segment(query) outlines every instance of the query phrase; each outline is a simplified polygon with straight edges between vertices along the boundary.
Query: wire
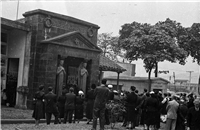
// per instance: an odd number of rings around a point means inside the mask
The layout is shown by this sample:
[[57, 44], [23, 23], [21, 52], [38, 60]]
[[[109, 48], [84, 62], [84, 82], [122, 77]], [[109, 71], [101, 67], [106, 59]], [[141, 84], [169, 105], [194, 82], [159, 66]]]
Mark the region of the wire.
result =
[[19, 0], [18, 0], [17, 7], [16, 20], [18, 19], [18, 15], [19, 7]]

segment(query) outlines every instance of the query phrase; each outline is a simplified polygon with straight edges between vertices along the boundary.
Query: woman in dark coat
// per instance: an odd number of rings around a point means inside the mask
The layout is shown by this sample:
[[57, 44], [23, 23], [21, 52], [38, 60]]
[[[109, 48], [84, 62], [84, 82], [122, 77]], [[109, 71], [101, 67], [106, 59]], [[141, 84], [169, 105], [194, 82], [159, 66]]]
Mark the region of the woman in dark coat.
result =
[[92, 84], [91, 88], [88, 92], [86, 96], [87, 103], [86, 106], [86, 117], [88, 120], [87, 124], [89, 124], [89, 123], [93, 118], [93, 109], [95, 96], [94, 95], [94, 90], [96, 87], [96, 85], [94, 84]]
[[83, 91], [79, 91], [78, 94], [77, 98], [76, 96], [76, 100], [75, 115], [75, 120], [77, 120], [79, 124], [79, 120], [83, 119], [83, 111], [84, 107], [83, 102], [84, 104], [84, 97], [83, 99], [84, 94]]
[[130, 91], [131, 89], [131, 93], [127, 94], [127, 96], [125, 100], [126, 101], [127, 111], [126, 120], [127, 118], [127, 124], [131, 125], [127, 128], [130, 129], [128, 128], [133, 129], [134, 129], [136, 125], [135, 122], [136, 124], [136, 115], [137, 115], [136, 111], [138, 96], [134, 93], [136, 92], [134, 92], [136, 88], [133, 86], [131, 86]]
[[58, 104], [59, 118], [59, 122], [61, 122], [61, 118], [64, 118], [65, 102], [66, 98], [65, 93], [66, 95], [66, 91], [63, 91], [61, 96], [58, 97]]
[[186, 128], [186, 120], [188, 109], [186, 103], [185, 104], [184, 100], [180, 100], [179, 103], [179, 107], [177, 113], [177, 117], [176, 126], [175, 130], [185, 130]]
[[152, 126], [156, 127], [157, 120], [155, 119], [158, 117], [156, 117], [158, 109], [157, 108], [159, 107], [159, 103], [157, 99], [156, 99], [153, 91], [151, 92], [150, 93], [150, 97], [146, 99], [144, 106], [146, 108], [145, 123], [147, 126], [147, 130], [149, 130], [149, 127]]
[[34, 109], [32, 117], [35, 119], [35, 124], [38, 125], [39, 125], [39, 120], [41, 119], [45, 119], [45, 115], [44, 100], [44, 94], [45, 96], [44, 90], [44, 86], [42, 85], [40, 86], [39, 87], [39, 91], [36, 92], [33, 100], [34, 104]]

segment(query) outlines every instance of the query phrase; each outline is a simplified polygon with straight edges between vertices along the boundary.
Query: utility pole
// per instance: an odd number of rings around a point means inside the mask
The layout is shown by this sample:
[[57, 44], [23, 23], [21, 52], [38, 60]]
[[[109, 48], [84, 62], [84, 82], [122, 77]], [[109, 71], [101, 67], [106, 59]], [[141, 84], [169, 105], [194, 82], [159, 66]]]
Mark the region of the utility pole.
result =
[[173, 72], [174, 82], [174, 87], [176, 93], [176, 89], [175, 80], [175, 72]]
[[191, 83], [191, 73], [195, 71], [185, 71], [190, 73], [189, 79], [189, 83]]
[[18, 15], [19, 7], [19, 0], [18, 0], [17, 5], [17, 10], [16, 17], [16, 21], [18, 19]]
[[191, 73], [195, 71], [185, 71], [190, 73], [189, 78], [189, 88], [191, 91], [190, 87], [191, 83]]

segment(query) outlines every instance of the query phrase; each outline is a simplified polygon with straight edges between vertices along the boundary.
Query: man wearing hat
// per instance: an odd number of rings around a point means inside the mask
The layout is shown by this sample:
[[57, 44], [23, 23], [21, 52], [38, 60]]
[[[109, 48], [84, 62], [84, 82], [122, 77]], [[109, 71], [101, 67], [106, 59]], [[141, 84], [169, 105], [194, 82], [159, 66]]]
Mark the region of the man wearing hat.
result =
[[95, 98], [93, 110], [93, 125], [92, 130], [96, 130], [97, 124], [97, 118], [99, 118], [100, 130], [104, 130], [105, 118], [105, 110], [106, 106], [105, 106], [107, 102], [109, 93], [108, 87], [107, 89], [106, 84], [107, 80], [105, 79], [102, 80], [102, 85], [96, 88], [94, 91]]
[[187, 123], [188, 129], [186, 130], [200, 130], [200, 99], [195, 99], [193, 103], [194, 103], [194, 107], [191, 107], [189, 110], [187, 118]]
[[51, 121], [51, 115], [53, 114], [55, 118], [54, 124], [57, 124], [58, 122], [58, 118], [59, 114], [57, 104], [57, 95], [53, 93], [53, 89], [50, 85], [48, 88], [48, 90], [49, 92], [44, 96], [45, 102], [46, 118], [46, 122], [48, 126], [49, 125]]
[[63, 123], [66, 124], [68, 118], [69, 123], [72, 123], [72, 119], [75, 108], [76, 100], [76, 95], [74, 93], [74, 88], [70, 87], [69, 91], [70, 92], [66, 94], [65, 106], [65, 110], [64, 119]]
[[[114, 94], [113, 89], [113, 85], [108, 85], [109, 92], [108, 97], [109, 102], [110, 101], [114, 100]], [[105, 124], [108, 125], [110, 124], [109, 117], [109, 113], [107, 108], [105, 111]]]
[[167, 114], [166, 127], [165, 125], [166, 130], [175, 130], [177, 118], [177, 112], [179, 105], [177, 101], [176, 102], [177, 97], [178, 96], [174, 95], [172, 96], [172, 100], [168, 102], [166, 109], [167, 110]]

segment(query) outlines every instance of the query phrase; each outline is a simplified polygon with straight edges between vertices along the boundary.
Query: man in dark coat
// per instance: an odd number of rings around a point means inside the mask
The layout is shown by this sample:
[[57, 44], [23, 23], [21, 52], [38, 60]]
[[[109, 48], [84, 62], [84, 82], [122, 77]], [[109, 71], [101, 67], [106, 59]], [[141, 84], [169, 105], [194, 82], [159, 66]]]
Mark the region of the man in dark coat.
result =
[[[113, 101], [114, 100], [114, 96], [113, 87], [112, 85], [108, 85], [109, 92], [108, 99], [109, 101]], [[109, 111], [107, 108], [105, 111], [105, 124], [108, 125], [110, 124], [109, 117]]]
[[51, 115], [53, 114], [55, 118], [54, 124], [57, 124], [58, 122], [58, 118], [59, 114], [57, 104], [57, 98], [56, 94], [53, 93], [53, 91], [52, 87], [49, 87], [48, 89], [49, 93], [47, 93], [44, 97], [45, 101], [46, 115], [46, 119], [47, 125], [49, 125], [51, 121]]
[[176, 126], [175, 130], [185, 130], [186, 126], [186, 119], [188, 111], [187, 105], [186, 104], [182, 98], [179, 102], [179, 107], [177, 113], [177, 117]]
[[64, 123], [68, 122], [67, 121], [67, 117], [69, 119], [69, 123], [72, 123], [72, 116], [75, 110], [76, 95], [74, 93], [74, 88], [71, 87], [69, 90], [69, 93], [66, 94], [65, 109], [64, 119]]
[[135, 125], [136, 121], [136, 110], [138, 97], [135, 93], [136, 88], [133, 86], [130, 87], [131, 93], [128, 93], [126, 99], [125, 99], [127, 103], [126, 106], [127, 104], [127, 116], [126, 114], [127, 118], [127, 122], [129, 122], [131, 126], [130, 127], [131, 129], [135, 128], [136, 124]]
[[200, 130], [200, 99], [195, 99], [194, 102], [194, 107], [191, 107], [189, 110], [187, 118], [187, 122], [188, 130]]
[[99, 118], [100, 124], [100, 130], [104, 130], [105, 112], [105, 107], [106, 109], [105, 105], [108, 99], [109, 91], [107, 87], [106, 86], [106, 81], [108, 80], [103, 79], [102, 81], [102, 85], [96, 88], [94, 91], [95, 98], [93, 112], [93, 126], [92, 130], [96, 130], [97, 124], [97, 118]]

